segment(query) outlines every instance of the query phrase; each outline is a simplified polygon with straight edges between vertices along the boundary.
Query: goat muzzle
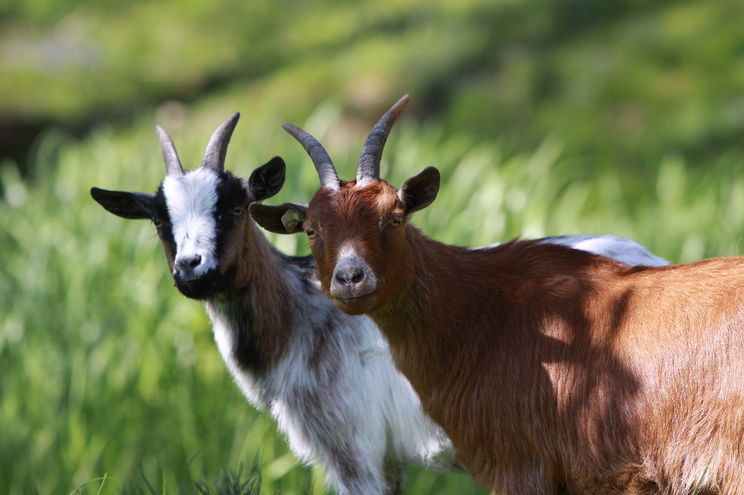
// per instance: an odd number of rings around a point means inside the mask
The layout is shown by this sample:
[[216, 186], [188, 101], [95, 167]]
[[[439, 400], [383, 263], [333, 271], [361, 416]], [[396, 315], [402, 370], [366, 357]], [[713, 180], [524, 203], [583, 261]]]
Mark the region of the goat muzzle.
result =
[[361, 259], [357, 257], [349, 257], [340, 259], [335, 268], [332, 277], [329, 293], [336, 301], [341, 303], [345, 306], [357, 305], [377, 290], [379, 285], [378, 280], [371, 268]]

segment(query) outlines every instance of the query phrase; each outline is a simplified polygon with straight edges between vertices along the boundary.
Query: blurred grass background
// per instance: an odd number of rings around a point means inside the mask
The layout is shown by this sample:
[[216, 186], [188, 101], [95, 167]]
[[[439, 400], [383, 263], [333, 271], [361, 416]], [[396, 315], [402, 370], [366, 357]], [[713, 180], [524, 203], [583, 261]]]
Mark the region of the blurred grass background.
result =
[[[573, 233], [612, 233], [633, 237], [669, 260], [684, 262], [712, 256], [740, 254], [744, 219], [744, 4], [736, 0], [707, 1], [449, 0], [310, 1], [166, 0], [148, 1], [6, 0], [0, 4], [0, 454], [0, 493], [323, 493], [322, 472], [299, 466], [270, 420], [250, 408], [230, 380], [216, 350], [202, 306], [181, 296], [172, 285], [154, 228], [145, 222], [129, 222], [110, 216], [88, 197], [89, 186], [154, 192], [165, 171], [153, 127], [158, 122], [170, 132], [187, 167], [197, 167], [210, 132], [233, 111], [243, 112], [228, 154], [228, 168], [243, 177], [277, 153], [288, 161], [288, 184], [274, 201], [306, 201], [317, 186], [316, 174], [299, 146], [279, 129], [284, 120], [304, 126], [327, 145], [343, 177], [351, 178], [364, 135], [379, 115], [404, 92], [413, 99], [387, 145], [382, 174], [397, 185], [429, 164], [443, 170], [443, 187], [435, 204], [415, 217], [427, 234], [450, 243], [481, 245], [511, 238]], [[443, 475], [410, 468], [407, 494], [482, 494], [466, 476]], [[304, 237], [270, 237], [286, 253], [307, 253]]]

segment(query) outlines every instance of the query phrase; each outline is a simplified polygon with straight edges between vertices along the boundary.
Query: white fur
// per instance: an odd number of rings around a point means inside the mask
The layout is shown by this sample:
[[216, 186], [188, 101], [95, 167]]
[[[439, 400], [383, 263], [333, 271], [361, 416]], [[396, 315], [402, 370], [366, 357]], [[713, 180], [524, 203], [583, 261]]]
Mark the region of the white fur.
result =
[[[669, 261], [653, 254], [642, 245], [630, 239], [613, 235], [589, 235], [572, 235], [549, 237], [539, 239], [541, 243], [562, 245], [572, 248], [601, 255], [632, 266], [642, 265], [649, 266], [661, 266], [668, 265]], [[471, 248], [471, 250], [478, 250], [492, 248], [501, 244], [495, 243], [485, 246]]]
[[543, 239], [544, 243], [560, 244], [577, 249], [602, 255], [630, 265], [662, 266], [670, 263], [666, 260], [653, 254], [640, 244], [630, 239], [612, 235], [578, 235], [574, 236], [552, 237]]
[[172, 227], [172, 232], [177, 248], [175, 259], [176, 264], [182, 259], [188, 259], [196, 255], [201, 256], [201, 264], [193, 270], [193, 278], [198, 278], [210, 270], [217, 267], [216, 249], [216, 226], [214, 216], [216, 210], [217, 196], [216, 186], [218, 179], [217, 174], [210, 169], [200, 168], [183, 176], [167, 176], [163, 182], [163, 191], [165, 196]]

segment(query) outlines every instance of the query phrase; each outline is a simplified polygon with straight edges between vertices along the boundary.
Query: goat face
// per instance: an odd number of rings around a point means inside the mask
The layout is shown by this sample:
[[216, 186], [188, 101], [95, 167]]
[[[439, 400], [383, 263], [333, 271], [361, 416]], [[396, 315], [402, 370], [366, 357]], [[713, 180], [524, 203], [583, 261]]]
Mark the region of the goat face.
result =
[[178, 177], [169, 176], [165, 178], [156, 197], [156, 212], [155, 221], [176, 286], [187, 297], [202, 299], [231, 288], [240, 251], [229, 247], [243, 243], [247, 226], [247, 206], [256, 199], [251, 190], [243, 185], [241, 181], [228, 172], [218, 173], [210, 169], [200, 168], [194, 171]]
[[383, 146], [393, 123], [407, 102], [409, 97], [404, 96], [382, 116], [370, 133], [361, 153], [356, 180], [347, 182], [339, 180], [331, 160], [320, 143], [303, 130], [287, 124], [284, 128], [299, 141], [311, 156], [321, 178], [321, 187], [307, 207], [288, 203], [279, 206], [251, 205], [251, 214], [258, 223], [268, 230], [279, 233], [289, 233], [305, 231], [310, 239], [310, 246], [317, 263], [317, 270], [324, 292], [345, 312], [352, 314], [368, 313], [386, 304], [409, 283], [413, 276], [413, 258], [406, 234], [406, 221], [410, 214], [429, 205], [435, 199], [439, 186], [439, 172], [431, 166], [409, 180], [398, 190], [379, 178], [379, 164]]
[[245, 247], [245, 241], [250, 220], [247, 210], [250, 203], [273, 195], [282, 187], [285, 175], [285, 164], [279, 156], [254, 171], [248, 180], [242, 180], [223, 170], [227, 143], [237, 120], [237, 113], [216, 131], [211, 139], [202, 167], [187, 173], [182, 169], [171, 140], [162, 129], [158, 129], [168, 172], [156, 194], [105, 190], [97, 188], [91, 188], [91, 196], [112, 214], [131, 219], [151, 219], [163, 244], [167, 260], [177, 288], [188, 298], [206, 299], [235, 286]]
[[346, 183], [336, 192], [322, 188], [314, 197], [306, 210], [303, 226], [310, 239], [310, 246], [317, 263], [318, 274], [324, 290], [343, 311], [352, 314], [367, 313], [388, 303], [398, 291], [404, 290], [412, 279], [414, 258], [407, 240], [405, 227], [409, 214], [433, 202], [439, 183], [439, 175], [435, 168], [430, 168], [415, 178], [420, 187], [415, 193], [410, 185], [411, 179], [398, 191], [382, 180], [360, 186], [353, 182]]

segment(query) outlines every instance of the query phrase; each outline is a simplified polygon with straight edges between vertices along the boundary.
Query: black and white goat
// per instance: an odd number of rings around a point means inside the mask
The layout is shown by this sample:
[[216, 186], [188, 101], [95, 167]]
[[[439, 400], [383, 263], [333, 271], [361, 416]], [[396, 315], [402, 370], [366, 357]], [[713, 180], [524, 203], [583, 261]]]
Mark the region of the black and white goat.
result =
[[[272, 414], [294, 453], [304, 461], [325, 466], [329, 483], [339, 494], [366, 494], [401, 493], [402, 468], [408, 461], [439, 470], [456, 468], [455, 455], [448, 437], [423, 413], [418, 397], [404, 377], [395, 368], [386, 342], [373, 322], [365, 316], [349, 316], [339, 311], [320, 291], [311, 257], [288, 257], [273, 248], [247, 214], [249, 204], [275, 195], [284, 184], [285, 162], [277, 156], [256, 170], [244, 181], [223, 170], [227, 146], [239, 115], [235, 114], [217, 129], [209, 141], [201, 168], [185, 173], [169, 136], [157, 126], [167, 172], [156, 194], [91, 189], [91, 196], [110, 212], [127, 219], [151, 219], [157, 228], [177, 288], [188, 297], [202, 300], [209, 314], [217, 347], [236, 383], [254, 406]], [[543, 240], [596, 250], [631, 264], [666, 264], [633, 241], [611, 236], [568, 236]]]

